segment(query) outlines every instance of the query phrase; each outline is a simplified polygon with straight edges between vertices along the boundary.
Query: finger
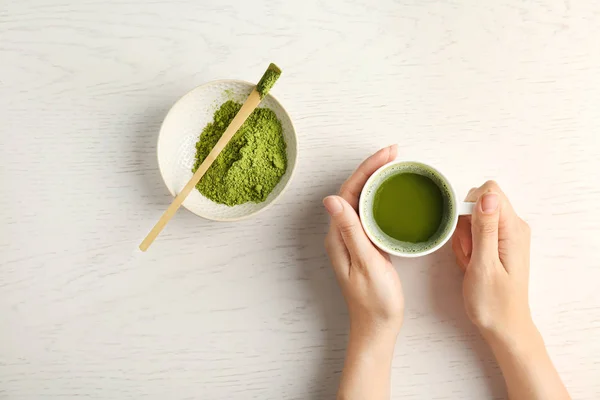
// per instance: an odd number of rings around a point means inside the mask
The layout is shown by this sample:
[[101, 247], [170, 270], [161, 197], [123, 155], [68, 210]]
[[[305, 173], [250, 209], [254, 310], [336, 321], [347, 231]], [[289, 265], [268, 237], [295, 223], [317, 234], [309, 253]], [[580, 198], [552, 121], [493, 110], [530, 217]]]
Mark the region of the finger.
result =
[[345, 200], [356, 210], [358, 206], [359, 199], [361, 191], [369, 177], [378, 169], [382, 166], [395, 159], [398, 152], [398, 145], [393, 145], [382, 149], [377, 152], [364, 161], [350, 177], [345, 181], [340, 190], [339, 195]]
[[486, 193], [493, 192], [499, 194], [499, 232], [501, 237], [506, 229], [513, 229], [516, 225], [518, 217], [508, 199], [499, 186], [495, 181], [486, 181], [481, 187], [472, 189], [469, 192], [465, 200], [469, 202], [475, 202]]
[[505, 250], [509, 242], [517, 245], [522, 242], [520, 232], [523, 225], [519, 217], [514, 210], [507, 197], [502, 191], [496, 182], [492, 181], [488, 181], [483, 185], [467, 196], [468, 201], [476, 201], [486, 193], [493, 192], [498, 193], [499, 197], [499, 212], [498, 231], [499, 251], [499, 259], [506, 270], [510, 272], [511, 265], [520, 265], [510, 260], [518, 253]]
[[460, 216], [458, 222], [454, 235], [459, 241], [460, 246], [462, 251], [464, 255], [470, 258], [472, 251], [472, 244], [471, 221], [470, 216]]
[[366, 235], [363, 229], [356, 211], [342, 198], [338, 196], [330, 196], [324, 199], [324, 204], [332, 219], [332, 223], [336, 225], [339, 231], [350, 256], [351, 260], [357, 262], [359, 265], [372, 257], [377, 251]]
[[498, 184], [494, 181], [489, 180], [479, 187], [474, 187], [470, 189], [464, 201], [472, 202], [476, 202], [484, 193], [492, 191], [496, 193], [503, 193], [501, 189]]
[[454, 253], [456, 257], [456, 262], [460, 269], [464, 272], [465, 272], [468, 264], [468, 260], [465, 254], [464, 254], [459, 241], [458, 236], [454, 235], [452, 239], [452, 248]]
[[335, 274], [338, 279], [342, 279], [348, 276], [350, 263], [350, 257], [337, 226], [332, 222], [328, 233], [325, 240], [325, 247], [331, 262]]
[[390, 255], [384, 251], [378, 248], [375, 249], [378, 251], [378, 252], [385, 260], [390, 261]]
[[487, 264], [491, 261], [499, 260], [498, 249], [498, 234], [499, 212], [499, 194], [492, 192], [488, 192], [479, 198], [474, 208], [473, 212], [471, 225], [472, 237], [472, 257]]
[[471, 228], [470, 219], [465, 216], [460, 216], [455, 232], [452, 239], [452, 247], [457, 259], [457, 263], [462, 270], [466, 271], [470, 259], [472, 248]]

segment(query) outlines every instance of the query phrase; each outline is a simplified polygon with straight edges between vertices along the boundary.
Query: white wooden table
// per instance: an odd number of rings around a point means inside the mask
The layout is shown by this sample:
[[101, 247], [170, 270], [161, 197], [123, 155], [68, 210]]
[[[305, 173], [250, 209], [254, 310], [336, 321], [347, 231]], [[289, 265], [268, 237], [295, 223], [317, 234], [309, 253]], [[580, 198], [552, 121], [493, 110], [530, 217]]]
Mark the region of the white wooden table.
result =
[[[462, 193], [492, 177], [504, 187], [518, 211], [533, 227], [531, 300], [533, 312], [550, 352], [574, 399], [600, 399], [600, 4], [595, 0], [405, 1], [283, 1], [2, 0], [0, 8], [0, 399], [333, 399], [343, 361], [348, 317], [321, 244], [328, 222], [321, 205], [362, 159], [383, 145], [399, 142], [403, 157], [428, 161], [447, 171]], [[292, 116], [300, 139], [300, 163], [292, 185], [278, 204], [253, 220], [233, 224], [206, 222], [186, 211], [179, 212], [146, 255], [134, 249], [171, 200], [159, 175], [155, 153], [158, 128], [171, 104], [196, 85], [219, 78], [257, 79], [271, 60], [285, 71], [274, 92]], [[406, 320], [396, 350], [393, 369], [393, 396], [398, 399], [506, 399], [501, 375], [484, 343], [466, 317], [462, 307], [461, 277], [448, 247], [432, 256], [410, 262], [395, 260], [406, 291]]]

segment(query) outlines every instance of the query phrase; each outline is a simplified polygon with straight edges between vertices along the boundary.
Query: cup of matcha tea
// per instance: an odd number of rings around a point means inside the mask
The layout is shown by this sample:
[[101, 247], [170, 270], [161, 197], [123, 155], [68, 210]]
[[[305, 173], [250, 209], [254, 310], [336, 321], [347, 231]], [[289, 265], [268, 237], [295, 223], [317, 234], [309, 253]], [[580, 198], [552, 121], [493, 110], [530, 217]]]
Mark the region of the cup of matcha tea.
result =
[[407, 257], [416, 257], [430, 254], [444, 245], [452, 235], [457, 225], [459, 215], [467, 215], [472, 213], [474, 204], [458, 201], [456, 193], [448, 180], [440, 171], [429, 165], [420, 162], [408, 161], [393, 161], [380, 168], [367, 181], [361, 193], [359, 205], [360, 218], [364, 229], [371, 241], [382, 250], [393, 255]]

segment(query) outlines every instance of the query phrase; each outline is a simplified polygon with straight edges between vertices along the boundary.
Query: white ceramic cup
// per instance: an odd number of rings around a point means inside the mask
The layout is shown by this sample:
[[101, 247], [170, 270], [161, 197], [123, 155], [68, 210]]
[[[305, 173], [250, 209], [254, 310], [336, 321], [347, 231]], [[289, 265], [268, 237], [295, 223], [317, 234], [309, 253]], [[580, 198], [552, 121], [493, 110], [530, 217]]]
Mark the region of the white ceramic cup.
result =
[[[451, 237], [456, 229], [459, 215], [470, 215], [473, 211], [474, 203], [459, 201], [456, 192], [449, 181], [439, 170], [425, 163], [414, 161], [393, 161], [379, 168], [367, 181], [361, 193], [359, 204], [359, 212], [362, 225], [366, 233], [372, 242], [382, 250], [391, 255], [406, 257], [420, 257], [431, 253], [442, 247]], [[444, 197], [444, 212], [440, 226], [437, 231], [427, 242], [417, 243], [403, 242], [391, 237], [381, 230], [375, 220], [373, 212], [374, 199], [377, 190], [384, 181], [393, 176], [402, 173], [414, 173], [428, 177], [438, 185]]]

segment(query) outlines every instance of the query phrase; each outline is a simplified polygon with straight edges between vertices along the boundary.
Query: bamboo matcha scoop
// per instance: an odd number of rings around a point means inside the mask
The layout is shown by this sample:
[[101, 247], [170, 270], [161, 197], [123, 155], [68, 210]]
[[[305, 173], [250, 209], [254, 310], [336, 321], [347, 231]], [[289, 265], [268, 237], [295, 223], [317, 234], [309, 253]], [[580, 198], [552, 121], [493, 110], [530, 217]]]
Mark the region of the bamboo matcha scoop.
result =
[[212, 164], [234, 135], [267, 94], [279, 77], [282, 71], [275, 64], [271, 63], [266, 71], [241, 108], [214, 147], [202, 163], [189, 181], [175, 198], [156, 224], [141, 243], [139, 247], [141, 251], [146, 251], [179, 208], [183, 202], [195, 187]]

